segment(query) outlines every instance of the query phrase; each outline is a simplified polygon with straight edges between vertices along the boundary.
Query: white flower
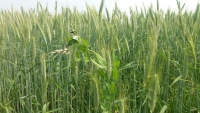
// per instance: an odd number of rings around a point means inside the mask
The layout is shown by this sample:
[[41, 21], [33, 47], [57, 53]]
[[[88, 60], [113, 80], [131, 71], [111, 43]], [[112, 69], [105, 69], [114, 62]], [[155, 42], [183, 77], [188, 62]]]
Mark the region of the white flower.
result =
[[73, 36], [73, 39], [78, 40], [78, 36]]

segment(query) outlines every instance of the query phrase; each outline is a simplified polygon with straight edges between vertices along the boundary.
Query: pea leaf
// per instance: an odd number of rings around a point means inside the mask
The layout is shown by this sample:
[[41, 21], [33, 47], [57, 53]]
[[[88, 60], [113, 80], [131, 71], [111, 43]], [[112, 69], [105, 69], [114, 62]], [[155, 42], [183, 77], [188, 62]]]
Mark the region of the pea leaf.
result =
[[74, 39], [70, 38], [69, 42], [68, 42], [67, 46], [70, 46], [74, 44], [78, 43], [78, 41]]

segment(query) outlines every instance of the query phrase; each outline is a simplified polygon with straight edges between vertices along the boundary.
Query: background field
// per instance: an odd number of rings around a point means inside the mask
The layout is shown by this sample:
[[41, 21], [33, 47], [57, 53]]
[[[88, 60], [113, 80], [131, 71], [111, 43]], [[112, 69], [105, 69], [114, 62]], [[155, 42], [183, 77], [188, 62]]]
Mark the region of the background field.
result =
[[[140, 10], [130, 10], [130, 14], [123, 13], [117, 8], [117, 4], [111, 15], [103, 6], [103, 0], [100, 9], [96, 10], [95, 8], [87, 6], [87, 11], [78, 12], [76, 9], [63, 8], [62, 13], [51, 14], [39, 4], [37, 9], [32, 9], [27, 12], [22, 9], [21, 12], [9, 11], [1, 11], [0, 16], [0, 113], [36, 113], [40, 112], [45, 113], [51, 112], [60, 113], [145, 113], [153, 112], [170, 113], [196, 113], [200, 112], [200, 72], [199, 68], [200, 56], [200, 24], [199, 9], [200, 5], [197, 5], [195, 12], [182, 12], [183, 7], [177, 0], [178, 14], [169, 10], [164, 14], [157, 4], [157, 10], [143, 8]], [[73, 36], [69, 31], [70, 28], [76, 29], [75, 33], [83, 39], [87, 47], [85, 48], [76, 44], [68, 47], [70, 54], [56, 53], [52, 55], [50, 53], [55, 50], [64, 48]], [[101, 13], [104, 9], [106, 13]]]

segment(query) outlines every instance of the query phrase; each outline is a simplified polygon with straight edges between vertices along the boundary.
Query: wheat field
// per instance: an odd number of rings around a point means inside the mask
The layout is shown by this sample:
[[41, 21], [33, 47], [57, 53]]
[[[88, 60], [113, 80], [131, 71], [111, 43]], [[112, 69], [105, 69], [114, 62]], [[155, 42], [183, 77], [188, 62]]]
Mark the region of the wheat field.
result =
[[111, 14], [104, 6], [104, 0], [100, 5], [100, 9], [96, 9], [87, 5], [87, 11], [79, 11], [75, 8], [71, 9], [63, 7], [61, 12], [57, 12], [57, 6], [55, 6], [55, 14], [51, 14], [47, 9], [42, 7], [40, 3], [37, 4], [37, 8], [26, 11], [22, 8], [21, 12], [4, 10], [0, 11], [0, 113], [160, 113], [200, 113], [200, 26], [200, 5], [196, 5], [196, 11], [192, 12], [182, 11], [184, 6], [177, 0], [178, 13], [168, 10], [165, 14], [159, 7], [159, 2], [155, 11], [153, 8], [134, 9], [130, 9], [129, 14], [123, 12], [116, 6]]

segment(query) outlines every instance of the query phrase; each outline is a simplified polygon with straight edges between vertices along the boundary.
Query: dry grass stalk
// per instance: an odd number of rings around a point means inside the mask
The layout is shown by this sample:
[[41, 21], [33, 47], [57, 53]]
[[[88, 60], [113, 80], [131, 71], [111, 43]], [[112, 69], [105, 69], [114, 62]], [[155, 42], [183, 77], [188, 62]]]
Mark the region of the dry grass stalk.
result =
[[58, 49], [51, 52], [50, 51], [50, 55], [56, 54], [56, 53], [69, 54], [70, 53], [68, 48], [64, 48], [62, 49]]

